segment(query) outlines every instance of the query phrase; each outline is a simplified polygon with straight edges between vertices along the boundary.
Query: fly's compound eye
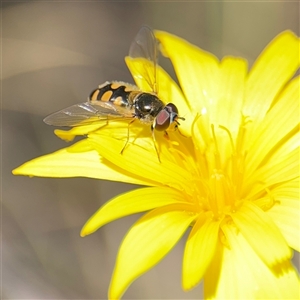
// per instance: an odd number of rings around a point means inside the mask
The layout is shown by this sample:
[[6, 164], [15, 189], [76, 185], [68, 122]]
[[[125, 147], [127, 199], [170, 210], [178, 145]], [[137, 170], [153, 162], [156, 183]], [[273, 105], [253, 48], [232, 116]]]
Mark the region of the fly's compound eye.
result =
[[161, 101], [154, 95], [147, 93], [141, 93], [137, 98], [135, 102], [135, 115], [140, 118], [142, 118], [142, 119], [148, 115], [155, 117], [160, 110], [161, 110], [163, 105]]
[[178, 124], [176, 120], [178, 117], [178, 110], [176, 106], [172, 103], [168, 103], [157, 115], [155, 121], [155, 123], [153, 127], [159, 131], [164, 131], [168, 129], [170, 125], [174, 122], [176, 122], [176, 127]]

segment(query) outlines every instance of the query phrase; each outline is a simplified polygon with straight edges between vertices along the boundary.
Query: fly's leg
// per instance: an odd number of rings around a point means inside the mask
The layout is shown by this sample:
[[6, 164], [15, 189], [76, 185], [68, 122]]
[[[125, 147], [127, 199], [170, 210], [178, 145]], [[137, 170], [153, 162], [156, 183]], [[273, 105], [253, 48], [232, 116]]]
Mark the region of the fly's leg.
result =
[[151, 125], [152, 139], [153, 139], [154, 147], [156, 151], [158, 158], [159, 162], [161, 163], [159, 152], [157, 147], [157, 143], [156, 142], [154, 129], [153, 125]]
[[128, 124], [127, 137], [127, 138], [126, 142], [121, 151], [121, 153], [122, 155], [129, 141], [129, 127], [136, 119], [137, 118], [133, 118]]

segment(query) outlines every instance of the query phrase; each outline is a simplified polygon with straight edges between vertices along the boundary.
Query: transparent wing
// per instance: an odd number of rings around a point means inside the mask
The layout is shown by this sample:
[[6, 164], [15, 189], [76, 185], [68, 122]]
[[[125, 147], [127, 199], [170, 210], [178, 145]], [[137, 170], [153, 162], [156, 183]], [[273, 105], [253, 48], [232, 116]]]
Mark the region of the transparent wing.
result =
[[[154, 35], [153, 31], [149, 27], [143, 26], [139, 31], [131, 45], [129, 52], [129, 57], [133, 59], [137, 59], [134, 65], [135, 72], [134, 77], [136, 82], [139, 83], [139, 86], [148, 86], [151, 91], [157, 93], [158, 90], [157, 83], [156, 67], [158, 62], [158, 42]], [[146, 81], [146, 85], [142, 82], [139, 81]]]
[[91, 124], [97, 122], [106, 121], [109, 119], [126, 119], [134, 117], [133, 110], [127, 107], [116, 106], [111, 102], [94, 101], [96, 102], [87, 102], [76, 104], [61, 110], [50, 115], [45, 118], [44, 121], [46, 124], [56, 126], [66, 126], [73, 127], [83, 125]]

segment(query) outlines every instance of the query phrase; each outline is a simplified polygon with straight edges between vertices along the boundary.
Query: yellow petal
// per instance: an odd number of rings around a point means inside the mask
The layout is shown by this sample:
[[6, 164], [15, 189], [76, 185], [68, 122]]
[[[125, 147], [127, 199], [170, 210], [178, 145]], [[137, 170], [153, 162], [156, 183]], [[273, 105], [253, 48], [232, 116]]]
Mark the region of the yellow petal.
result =
[[269, 267], [274, 266], [283, 262], [291, 258], [291, 251], [280, 231], [268, 214], [267, 214], [255, 205], [250, 202], [245, 201], [242, 207], [239, 208], [236, 213], [231, 214], [232, 219], [239, 229], [241, 233], [257, 254]]
[[[248, 176], [250, 177], [245, 178], [246, 184], [245, 182], [246, 187], [248, 185], [250, 186], [244, 189], [250, 191], [250, 187], [253, 188], [253, 191], [249, 192], [247, 196], [248, 197], [254, 193], [252, 192], [258, 190], [260, 191], [264, 189], [266, 185], [269, 186], [287, 181], [292, 180], [299, 176], [299, 148], [295, 148], [297, 149], [292, 150], [284, 156], [275, 159], [272, 157], [271, 161], [260, 168], [253, 173]], [[252, 184], [256, 182], [258, 184]]]
[[[159, 66], [154, 66], [153, 62], [147, 59], [143, 58], [133, 58], [129, 56], [125, 56], [125, 61], [133, 77], [136, 84], [142, 91], [147, 92], [157, 92], [158, 90], [156, 84], [158, 83], [156, 78], [157, 74], [155, 74], [155, 68]], [[159, 68], [161, 72], [165, 72], [160, 68]]]
[[300, 213], [299, 190], [299, 180], [293, 182], [289, 182], [281, 186], [275, 188], [272, 192], [272, 196], [275, 202], [272, 208], [269, 210], [267, 212], [281, 231], [286, 240], [290, 247], [300, 252], [300, 241], [299, 237], [300, 229]]
[[247, 152], [247, 159], [248, 172], [250, 173], [260, 165], [265, 158], [271, 156], [276, 151], [282, 147], [286, 141], [290, 137], [289, 133], [299, 124], [299, 97], [300, 85], [299, 76], [292, 81], [286, 87], [276, 103], [267, 114], [263, 122], [257, 122], [258, 124], [253, 129], [252, 133], [247, 142], [250, 146]]
[[72, 141], [76, 136], [81, 136], [86, 135], [91, 132], [96, 130], [105, 125], [106, 124], [101, 123], [97, 123], [95, 124], [78, 126], [74, 127], [69, 130], [67, 130], [55, 129], [54, 132], [59, 138], [68, 142]]
[[81, 236], [85, 236], [94, 232], [102, 226], [112, 221], [128, 215], [156, 208], [175, 203], [185, 203], [184, 197], [177, 191], [169, 188], [161, 187], [152, 187], [150, 188], [144, 188], [135, 190], [121, 195], [114, 198], [102, 206], [86, 223], [82, 229]]
[[[157, 90], [157, 94], [160, 99], [166, 104], [170, 102], [174, 103], [177, 107], [181, 117], [185, 117], [185, 121], [180, 121], [180, 128], [184, 133], [186, 135], [190, 135], [191, 131], [191, 124], [193, 119], [192, 117], [190, 108], [179, 87], [166, 71], [159, 66], [156, 67], [157, 79], [156, 85]], [[128, 67], [138, 87], [143, 91], [149, 92], [153, 92], [153, 88], [149, 83], [150, 79], [146, 80], [149, 76], [147, 72], [147, 65], [150, 70], [154, 67], [148, 60], [140, 58], [136, 58], [126, 57], [125, 60]]]
[[195, 217], [195, 215], [191, 214], [187, 211], [187, 205], [180, 205], [176, 204], [165, 207], [159, 208], [150, 212], [141, 218], [130, 230], [126, 236], [120, 248], [109, 291], [109, 299], [119, 299], [131, 283], [138, 277], [147, 271], [159, 262], [175, 245], [181, 237]]
[[219, 63], [217, 58], [210, 53], [206, 52], [182, 39], [174, 35], [161, 31], [155, 31], [156, 38], [161, 42], [163, 54], [170, 58], [182, 89], [185, 95], [194, 111], [200, 113], [204, 108], [208, 109], [210, 101], [215, 101], [218, 97], [218, 91], [217, 87], [220, 79], [219, 72]]
[[[211, 142], [212, 136], [211, 124], [215, 124], [215, 132], [218, 137], [218, 140], [223, 139], [228, 143], [229, 138], [228, 134], [224, 129], [220, 129], [219, 126], [222, 126], [229, 130], [234, 140], [238, 132], [241, 120], [241, 113], [244, 97], [244, 91], [245, 79], [247, 72], [247, 63], [244, 59], [229, 57], [224, 57], [220, 66], [220, 82], [216, 84], [218, 92], [215, 99], [210, 99], [209, 103], [207, 103], [206, 109], [203, 109], [194, 124], [193, 129], [193, 136], [196, 147], [201, 151], [205, 151]], [[226, 158], [227, 152], [223, 148], [222, 153]], [[233, 151], [230, 147], [229, 151]]]
[[277, 36], [265, 49], [255, 63], [250, 72], [246, 85], [245, 98], [245, 102], [243, 111], [243, 115], [248, 116], [255, 120], [260, 120], [264, 118], [275, 97], [280, 91], [287, 81], [291, 79], [294, 74], [299, 67], [299, 38], [289, 31], [285, 31]]
[[204, 275], [215, 253], [216, 248], [218, 240], [219, 228], [219, 222], [214, 222], [210, 220], [206, 221], [203, 225], [203, 221], [200, 216], [199, 219], [193, 227], [186, 244], [183, 261], [183, 273], [182, 277], [183, 283], [183, 287], [186, 291], [190, 289], [197, 285]]
[[44, 177], [55, 177], [59, 178], [70, 177], [85, 177], [110, 180], [144, 185], [147, 182], [137, 178], [132, 178], [130, 174], [114, 165], [112, 163], [102, 159], [97, 151], [91, 148], [90, 144], [87, 140], [83, 140], [73, 145], [50, 154], [39, 157], [25, 163], [13, 171], [13, 175], [24, 175]]
[[[206, 273], [204, 281], [204, 287], [205, 299], [300, 299], [299, 279], [296, 271], [288, 260], [279, 268], [275, 270], [270, 269], [263, 263], [249, 244], [242, 234], [238, 233], [234, 227], [226, 226], [222, 228], [231, 248], [223, 247], [219, 256], [215, 256], [214, 261]], [[272, 253], [273, 248], [267, 250]]]
[[280, 160], [288, 155], [290, 151], [295, 151], [299, 150], [300, 144], [300, 138], [299, 125], [298, 125], [286, 135], [270, 152], [270, 153], [262, 163], [262, 165], [265, 163], [271, 163], [268, 161], [275, 161]]
[[214, 87], [218, 90], [218, 98], [211, 100], [209, 108], [211, 122], [217, 126], [221, 125], [227, 128], [233, 134], [233, 138], [238, 131], [241, 120], [241, 113], [244, 97], [244, 93], [245, 81], [247, 73], [247, 61], [241, 58], [225, 57], [222, 61], [220, 67], [220, 83]]
[[204, 109], [204, 113], [197, 116], [194, 121], [192, 128], [192, 135], [194, 144], [196, 149], [196, 154], [197, 152], [201, 153], [205, 152], [207, 149], [207, 145], [209, 145], [211, 141], [211, 127], [209, 115], [207, 114], [205, 110]]
[[[171, 161], [170, 152], [166, 152], [161, 151], [160, 154], [161, 162], [159, 162], [157, 155], [154, 149], [153, 142], [151, 139], [144, 139], [140, 138], [133, 142], [135, 144], [129, 144], [121, 156], [120, 151], [124, 146], [124, 140], [118, 140], [109, 136], [101, 135], [95, 133], [89, 134], [89, 139], [97, 151], [109, 161], [121, 167], [128, 172], [132, 173], [136, 177], [148, 182], [147, 185], [169, 186], [179, 190], [185, 190], [185, 184], [189, 179], [192, 180], [192, 174], [182, 167], [176, 162]], [[147, 140], [149, 144], [145, 144]], [[139, 143], [143, 143], [140, 146]]]

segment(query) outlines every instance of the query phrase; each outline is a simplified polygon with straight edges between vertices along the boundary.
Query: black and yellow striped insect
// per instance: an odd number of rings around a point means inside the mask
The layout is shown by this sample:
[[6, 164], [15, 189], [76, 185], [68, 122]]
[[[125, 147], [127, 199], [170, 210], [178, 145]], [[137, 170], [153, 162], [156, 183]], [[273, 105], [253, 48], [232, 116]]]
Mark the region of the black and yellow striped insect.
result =
[[164, 102], [158, 98], [157, 93], [158, 84], [156, 78], [156, 74], [158, 50], [158, 42], [154, 36], [152, 30], [147, 27], [142, 27], [135, 38], [130, 48], [129, 55], [132, 59], [145, 59], [146, 63], [143, 78], [151, 89], [151, 92], [145, 92], [134, 85], [120, 81], [113, 81], [102, 84], [90, 94], [87, 102], [76, 104], [49, 115], [43, 120], [47, 124], [57, 126], [67, 126], [72, 127], [89, 124], [96, 122], [113, 120], [114, 119], [124, 119], [129, 120], [127, 140], [121, 152], [123, 152], [129, 140], [129, 127], [134, 121], [138, 120], [145, 124], [151, 125], [151, 131], [155, 149], [160, 160], [155, 138], [155, 130], [168, 132], [167, 131], [171, 126], [176, 128], [179, 124], [177, 119], [185, 119], [178, 116], [178, 108], [172, 103], [164, 104]]

